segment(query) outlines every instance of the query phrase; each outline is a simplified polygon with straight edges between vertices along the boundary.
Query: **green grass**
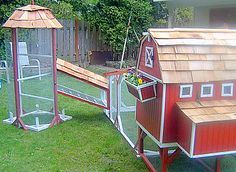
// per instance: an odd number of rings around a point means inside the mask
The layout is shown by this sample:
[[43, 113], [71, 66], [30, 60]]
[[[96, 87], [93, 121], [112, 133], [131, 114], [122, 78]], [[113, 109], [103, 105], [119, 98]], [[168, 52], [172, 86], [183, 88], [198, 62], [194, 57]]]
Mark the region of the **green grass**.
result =
[[[65, 109], [67, 115], [71, 115], [73, 119], [54, 127], [38, 133], [30, 131], [24, 131], [11, 126], [0, 123], [0, 171], [74, 171], [125, 171], [130, 172], [135, 171], [147, 171], [145, 164], [140, 159], [136, 158], [135, 154], [128, 144], [106, 117], [101, 109], [92, 106], [63, 96], [59, 95], [59, 106], [60, 110]], [[205, 172], [204, 168], [194, 160], [190, 159], [183, 153], [169, 168], [169, 172]], [[121, 117], [125, 133], [135, 142], [137, 138], [137, 127], [135, 121], [135, 117], [134, 113], [121, 113]], [[58, 78], [59, 83], [65, 83], [86, 93], [90, 93], [95, 96], [98, 96], [98, 90], [92, 87], [88, 87], [84, 83], [78, 82], [74, 79], [63, 76], [59, 73]], [[48, 79], [37, 82], [36, 84], [24, 82], [24, 89], [30, 93], [35, 93], [40, 94], [45, 97], [50, 89]], [[0, 122], [7, 117], [7, 92], [6, 84], [3, 84], [3, 88], [0, 91]], [[236, 159], [232, 156], [227, 156], [222, 162], [222, 171], [227, 172], [234, 172], [236, 168]], [[157, 150], [157, 146], [152, 142], [150, 138], [146, 138], [145, 147], [153, 150]], [[149, 158], [160, 171], [160, 161], [158, 157]], [[34, 101], [29, 99], [26, 103], [29, 109], [35, 105]], [[125, 103], [132, 106], [133, 100], [124, 98]], [[206, 160], [208, 164], [214, 165], [214, 158]], [[125, 85], [122, 89], [123, 95], [128, 95]], [[91, 69], [97, 73], [103, 73], [104, 71], [100, 69]], [[42, 105], [46, 110], [51, 106], [47, 104]], [[43, 88], [38, 91], [38, 87]]]
[[[147, 171], [147, 170], [143, 162], [139, 159], [137, 159], [133, 151], [124, 139], [106, 117], [101, 109], [59, 95], [59, 109], [66, 108], [66, 114], [71, 115], [73, 119], [62, 124], [38, 133], [30, 131], [24, 131], [8, 125], [0, 123], [0, 131], [1, 135], [0, 140], [0, 171]], [[6, 84], [3, 84], [3, 88], [0, 91], [0, 122], [7, 117], [7, 105]], [[31, 89], [35, 86], [31, 85]]]

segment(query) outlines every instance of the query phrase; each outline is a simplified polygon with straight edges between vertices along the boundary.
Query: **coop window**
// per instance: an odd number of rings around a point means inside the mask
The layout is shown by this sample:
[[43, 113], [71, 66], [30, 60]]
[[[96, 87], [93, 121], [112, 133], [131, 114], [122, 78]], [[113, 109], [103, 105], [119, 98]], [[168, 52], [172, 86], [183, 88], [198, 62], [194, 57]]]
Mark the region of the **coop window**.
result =
[[213, 84], [204, 84], [206, 85], [202, 85], [201, 88], [201, 97], [212, 97], [213, 95]]
[[181, 85], [180, 88], [180, 98], [188, 98], [192, 97], [193, 86], [191, 85]]
[[146, 47], [145, 56], [145, 66], [152, 68], [153, 68], [153, 64], [154, 56], [153, 47]]
[[233, 83], [224, 83], [226, 84], [222, 84], [222, 96], [233, 96]]

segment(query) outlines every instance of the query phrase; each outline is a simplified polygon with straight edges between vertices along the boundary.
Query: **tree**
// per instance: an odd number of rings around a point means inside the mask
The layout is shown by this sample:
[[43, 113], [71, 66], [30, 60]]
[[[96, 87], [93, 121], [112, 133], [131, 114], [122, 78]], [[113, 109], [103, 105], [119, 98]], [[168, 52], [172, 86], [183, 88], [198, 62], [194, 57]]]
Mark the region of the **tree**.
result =
[[143, 31], [147, 30], [147, 28], [151, 26], [153, 19], [152, 15], [153, 9], [151, 3], [147, 0], [99, 0], [96, 5], [88, 5], [86, 11], [83, 11], [83, 15], [85, 19], [91, 23], [91, 24], [100, 28], [103, 35], [104, 41], [113, 48], [113, 51], [120, 53], [123, 48], [123, 44], [126, 36], [126, 32], [128, 20], [131, 14], [131, 20], [130, 39], [128, 44], [137, 44], [136, 38], [133, 31], [134, 29], [138, 34], [141, 37]]

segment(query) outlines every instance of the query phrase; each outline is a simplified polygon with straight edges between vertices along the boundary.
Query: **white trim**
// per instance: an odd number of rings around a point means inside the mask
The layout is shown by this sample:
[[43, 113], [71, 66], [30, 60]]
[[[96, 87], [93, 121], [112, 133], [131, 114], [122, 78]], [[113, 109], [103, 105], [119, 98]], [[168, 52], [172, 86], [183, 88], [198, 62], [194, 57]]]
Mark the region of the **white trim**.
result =
[[[212, 84], [205, 84], [201, 85], [201, 97], [212, 97], [213, 95], [214, 89], [214, 85]], [[210, 87], [211, 89], [211, 93], [209, 94], [203, 94], [203, 89], [206, 87]]]
[[[144, 58], [145, 62], [145, 66], [151, 68], [155, 67], [154, 66], [154, 47], [152, 47], [146, 46], [145, 49], [145, 60]], [[150, 64], [146, 63], [149, 62], [150, 62]]]
[[28, 77], [22, 78], [20, 78], [16, 81], [23, 81], [32, 79], [39, 78], [41, 77], [50, 75], [52, 73], [46, 73], [44, 74], [36, 75]]
[[166, 84], [163, 84], [163, 89], [162, 100], [162, 104], [161, 119], [160, 134], [160, 142], [163, 143], [164, 128], [164, 124], [165, 112], [166, 98]]
[[[182, 98], [191, 98], [192, 96], [193, 89], [193, 85], [191, 84], [187, 84], [189, 85], [180, 85], [180, 93], [179, 97]], [[185, 88], [190, 88], [190, 94], [188, 95], [183, 95], [183, 89]]]
[[147, 34], [143, 39], [140, 44], [139, 55], [138, 56], [138, 60], [136, 68], [138, 69], [140, 62], [142, 50], [144, 41], [147, 39]]
[[146, 127], [144, 127], [136, 120], [137, 125], [144, 131], [147, 135], [148, 136], [161, 148], [173, 147], [177, 146], [177, 143], [173, 142], [175, 143], [162, 143], [155, 138], [152, 134], [148, 132], [149, 131], [144, 128]]
[[48, 55], [34, 54], [27, 54], [19, 53], [18, 55], [24, 56], [37, 57], [43, 57], [52, 58], [52, 55]]
[[222, 152], [212, 153], [197, 155], [195, 155], [191, 158], [201, 158], [206, 157], [219, 156], [223, 155], [236, 154], [236, 150], [234, 151], [230, 151]]
[[23, 96], [33, 98], [44, 100], [50, 101], [54, 102], [54, 99], [52, 99], [48, 98], [35, 95], [22, 93], [19, 95]]
[[[222, 84], [222, 87], [221, 96], [227, 97], [228, 96], [233, 96], [233, 90], [234, 84], [232, 83], [226, 83]], [[229, 94], [224, 93], [224, 87], [226, 87], [229, 86], [231, 87], [231, 93]]]
[[177, 145], [189, 158], [193, 158], [192, 157], [182, 146], [177, 143]]
[[236, 154], [236, 150], [234, 151], [219, 152], [215, 153], [202, 154], [198, 155], [191, 155], [181, 146], [177, 143], [177, 146], [190, 158], [203, 158], [217, 156], [225, 155]]
[[121, 107], [120, 111], [121, 109], [121, 112], [135, 112], [136, 111], [136, 107], [134, 106], [129, 106], [125, 107]]
[[192, 123], [191, 139], [190, 150], [190, 155], [193, 156], [195, 143], [196, 127], [196, 124], [194, 123]]
[[142, 73], [146, 76], [153, 80], [155, 80], [160, 83], [162, 84], [163, 83], [162, 80], [155, 77], [139, 69], [136, 70], [141, 73]]

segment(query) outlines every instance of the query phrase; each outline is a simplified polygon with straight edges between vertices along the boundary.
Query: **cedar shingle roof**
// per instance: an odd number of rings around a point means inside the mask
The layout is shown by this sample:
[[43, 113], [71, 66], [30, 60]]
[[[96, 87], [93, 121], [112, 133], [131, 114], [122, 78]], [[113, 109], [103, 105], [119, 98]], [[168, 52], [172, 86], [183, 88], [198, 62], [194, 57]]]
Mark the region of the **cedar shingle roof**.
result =
[[165, 83], [182, 83], [205, 82], [227, 80], [231, 80], [236, 79], [236, 30], [214, 29], [148, 29], [149, 32], [156, 42], [157, 44], [159, 62], [162, 76], [162, 81]]
[[177, 102], [177, 105], [182, 112], [195, 123], [201, 123], [208, 122], [219, 121], [236, 120], [236, 101], [234, 100], [217, 100], [215, 101], [210, 101], [190, 102]]
[[19, 8], [17, 8], [3, 26], [3, 27], [12, 28], [62, 28], [62, 26], [53, 15], [50, 10], [50, 9], [43, 7], [35, 5], [29, 5]]

